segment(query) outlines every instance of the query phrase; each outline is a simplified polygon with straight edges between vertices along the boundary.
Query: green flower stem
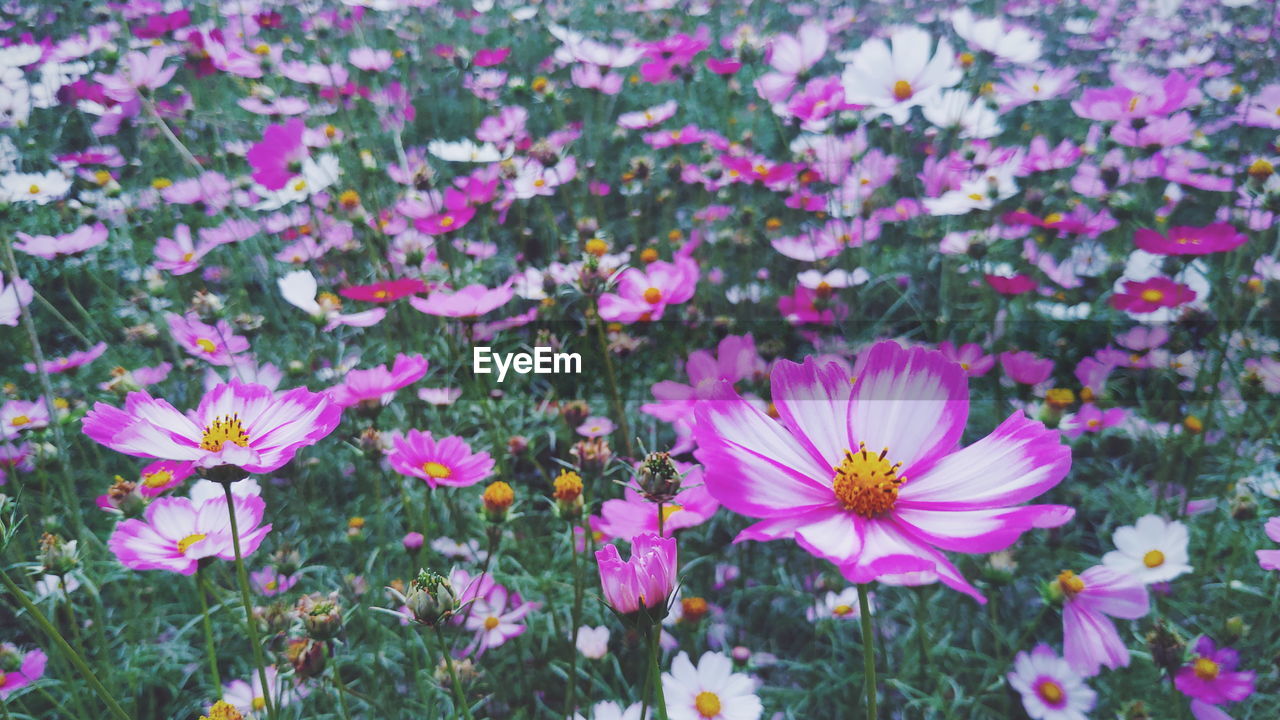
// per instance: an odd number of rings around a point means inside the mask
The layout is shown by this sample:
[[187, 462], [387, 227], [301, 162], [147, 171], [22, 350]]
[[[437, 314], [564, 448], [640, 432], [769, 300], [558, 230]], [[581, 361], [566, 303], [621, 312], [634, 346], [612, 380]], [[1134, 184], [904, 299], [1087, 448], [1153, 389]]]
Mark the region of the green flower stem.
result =
[[874, 632], [869, 603], [868, 588], [867, 584], [857, 584], [859, 602], [864, 662], [864, 682], [867, 712], [866, 716], [867, 720], [875, 720], [877, 716], [877, 697], [874, 640]]
[[649, 667], [654, 700], [654, 707], [658, 720], [668, 720], [665, 698], [661, 678], [660, 655], [660, 641], [662, 629], [660, 622], [654, 622], [651, 629]]
[[254, 616], [247, 573], [244, 566], [239, 537], [233, 494], [230, 482], [222, 482], [226, 498], [235, 560], [236, 573], [239, 584], [242, 604], [245, 611], [246, 627], [251, 645], [259, 679], [261, 684], [268, 717], [275, 719], [276, 710], [265, 668], [265, 663]]
[[578, 656], [577, 643], [580, 628], [581, 612], [584, 594], [584, 583], [582, 569], [582, 561], [576, 547], [574, 532], [576, 525], [572, 523], [567, 523], [569, 547], [573, 558], [574, 599], [571, 611], [570, 666], [566, 695], [565, 708], [562, 714], [566, 717], [572, 717], [576, 695]]
[[452, 685], [456, 706], [455, 717], [459, 709], [467, 720], [474, 720], [458, 676], [447, 644], [444, 639], [443, 632], [437, 623], [434, 628]]
[[200, 603], [208, 663], [215, 692], [221, 692], [222, 684], [218, 668], [213, 633], [206, 592], [207, 579], [202, 565], [198, 565], [196, 576], [196, 588]]
[[628, 457], [634, 457], [630, 428], [620, 394], [616, 375], [608, 345], [603, 321], [599, 316], [598, 301], [594, 296], [591, 301], [592, 309], [592, 321], [595, 326], [602, 356], [606, 371], [606, 378], [614, 413], [617, 417], [619, 427], [623, 440], [623, 446]]
[[2, 569], [0, 569], [0, 584], [16, 599], [18, 603], [49, 637], [59, 650], [74, 666], [107, 707], [109, 714], [117, 720], [131, 720], [129, 716], [107, 690], [84, 660], [68, 643], [52, 624]]

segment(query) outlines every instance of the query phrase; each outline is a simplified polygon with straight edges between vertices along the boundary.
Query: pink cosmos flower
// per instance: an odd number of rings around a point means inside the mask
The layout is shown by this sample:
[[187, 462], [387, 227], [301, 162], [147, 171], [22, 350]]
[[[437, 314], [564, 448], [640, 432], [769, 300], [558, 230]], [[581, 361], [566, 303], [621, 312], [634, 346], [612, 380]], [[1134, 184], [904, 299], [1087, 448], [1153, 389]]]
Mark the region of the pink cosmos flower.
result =
[[198, 244], [193, 242], [190, 229], [186, 224], [180, 224], [174, 228], [173, 238], [159, 237], [153, 252], [158, 261], [153, 264], [157, 269], [166, 270], [175, 275], [185, 275], [198, 268], [201, 260], [206, 254], [219, 245], [219, 243], [207, 241], [203, 236]]
[[655, 619], [665, 614], [667, 601], [676, 585], [677, 547], [674, 538], [661, 538], [655, 533], [644, 533], [631, 538], [631, 558], [624, 563], [615, 544], [607, 544], [595, 553], [599, 569], [603, 594], [608, 605], [621, 615], [628, 615], [643, 610], [653, 610], [650, 616]]
[[250, 581], [254, 589], [260, 594], [266, 597], [270, 597], [284, 593], [296, 585], [299, 580], [298, 576], [290, 576], [280, 573], [275, 566], [268, 565], [260, 570], [249, 574]]
[[355, 313], [341, 313], [341, 301], [330, 293], [319, 293], [318, 282], [309, 270], [295, 270], [278, 279], [277, 284], [283, 298], [289, 303], [305, 311], [318, 322], [324, 322], [323, 331], [328, 333], [340, 325], [359, 327], [369, 327], [382, 321], [387, 312], [387, 308], [375, 308]]
[[[222, 700], [236, 707], [238, 711], [247, 716], [258, 717], [266, 707], [266, 697], [259, 674], [254, 672], [248, 682], [238, 679], [224, 685]], [[267, 690], [277, 706], [285, 706], [308, 695], [310, 689], [294, 680], [285, 680], [274, 665], [270, 665], [265, 668], [267, 683]]]
[[676, 100], [669, 100], [661, 104], [642, 111], [626, 113], [619, 116], [617, 123], [622, 128], [632, 130], [650, 128], [660, 124], [674, 116], [678, 106]]
[[984, 279], [991, 288], [1002, 295], [1011, 296], [1021, 295], [1036, 289], [1037, 283], [1031, 276], [1024, 274], [1000, 275], [988, 273], [984, 275]]
[[1070, 571], [1063, 571], [1054, 582], [1063, 595], [1064, 656], [1073, 669], [1087, 677], [1095, 676], [1103, 665], [1112, 669], [1129, 665], [1129, 651], [1109, 618], [1136, 619], [1145, 616], [1149, 610], [1149, 592], [1138, 577], [1104, 566], [1095, 566], [1078, 575]]
[[6, 485], [10, 471], [30, 472], [35, 468], [32, 460], [34, 456], [33, 449], [30, 443], [25, 442], [17, 444], [9, 440], [0, 444], [0, 486]]
[[599, 313], [601, 318], [608, 322], [630, 323], [660, 320], [667, 306], [686, 302], [693, 297], [700, 273], [697, 263], [689, 257], [679, 256], [672, 262], [657, 260], [642, 269], [631, 266], [619, 274], [616, 291], [602, 294], [599, 301]]
[[154, 90], [164, 86], [173, 76], [178, 68], [176, 64], [165, 69], [164, 64], [171, 56], [171, 52], [164, 46], [151, 47], [146, 53], [138, 51], [131, 51], [125, 54], [116, 73], [112, 74], [97, 73], [94, 78], [102, 85], [104, 96], [119, 103], [128, 103], [138, 99], [140, 89]]
[[1145, 228], [1137, 230], [1134, 237], [1135, 244], [1139, 249], [1159, 255], [1201, 255], [1233, 250], [1243, 245], [1248, 241], [1248, 237], [1227, 223], [1215, 223], [1202, 227], [1173, 226], [1169, 228], [1167, 235]]
[[1123, 282], [1124, 291], [1111, 295], [1109, 301], [1113, 308], [1136, 314], [1152, 313], [1162, 308], [1177, 307], [1194, 301], [1198, 294], [1188, 286], [1164, 277], [1157, 276], [1141, 281], [1127, 280]]
[[339, 422], [341, 410], [323, 394], [298, 387], [278, 395], [266, 386], [233, 380], [229, 383], [221, 383], [205, 394], [196, 409], [184, 415], [166, 401], [151, 397], [147, 392], [133, 392], [127, 395], [124, 410], [99, 402], [83, 419], [83, 432], [97, 442], [126, 455], [192, 462], [201, 469], [223, 465], [237, 466], [247, 473], [266, 473], [276, 470], [291, 460], [299, 448], [314, 444], [332, 432]]
[[777, 310], [790, 323], [798, 325], [808, 324], [831, 325], [847, 316], [848, 312], [847, 306], [833, 299], [830, 292], [823, 292], [798, 285], [792, 295], [780, 297], [777, 302]]
[[203, 323], [195, 313], [188, 313], [185, 317], [172, 313], [166, 313], [164, 317], [177, 344], [191, 355], [217, 366], [227, 366], [233, 364], [233, 356], [249, 349], [249, 340], [235, 334], [229, 322], [220, 319], [214, 326]]
[[0, 701], [7, 700], [12, 693], [43, 678], [48, 659], [43, 650], [37, 648], [21, 654], [16, 647], [9, 643], [2, 643], [0, 647], [0, 666], [13, 669], [0, 672]]
[[1196, 701], [1210, 706], [1242, 701], [1254, 693], [1255, 672], [1249, 671], [1236, 671], [1240, 657], [1234, 649], [1224, 647], [1219, 649], [1211, 638], [1202, 635], [1193, 647], [1195, 658], [1187, 665], [1178, 670], [1174, 678], [1174, 683], [1178, 690], [1193, 699], [1193, 706]]
[[[1276, 570], [1280, 571], [1280, 550], [1256, 550], [1256, 556], [1258, 561], [1263, 570]], [[1280, 543], [1280, 516], [1269, 519], [1265, 525], [1265, 530], [1266, 534], [1272, 541]]]
[[1024, 708], [1029, 716], [1038, 720], [1084, 720], [1096, 704], [1097, 694], [1087, 685], [1079, 674], [1048, 645], [1041, 643], [1034, 648], [1031, 653], [1019, 652], [1015, 659], [1013, 671], [1007, 675], [1008, 682], [1021, 696]]
[[305, 124], [301, 119], [293, 118], [283, 125], [269, 125], [264, 132], [263, 139], [252, 146], [246, 154], [246, 159], [254, 169], [250, 177], [266, 189], [274, 191], [283, 189], [297, 172], [308, 153], [303, 140], [303, 134], [306, 129]]
[[942, 341], [937, 348], [948, 360], [959, 363], [961, 367], [969, 377], [982, 377], [994, 367], [996, 360], [995, 355], [988, 355], [977, 343], [968, 343], [957, 348], [949, 341]]
[[391, 52], [387, 50], [368, 47], [358, 47], [350, 50], [347, 56], [348, 62], [359, 69], [370, 72], [380, 72], [386, 70], [392, 66], [394, 58]]
[[719, 341], [715, 354], [706, 349], [692, 352], [683, 366], [688, 379], [688, 384], [670, 380], [659, 381], [650, 388], [656, 402], [641, 405], [641, 411], [673, 425], [678, 439], [671, 452], [678, 455], [693, 448], [692, 429], [697, 400], [708, 398], [720, 379], [735, 384], [741, 380], [766, 376], [767, 365], [757, 352], [753, 336], [749, 333], [743, 336], [729, 335]]
[[964, 448], [956, 448], [968, 418], [969, 400], [965, 371], [935, 350], [903, 347], [883, 340], [865, 352], [855, 379], [837, 363], [777, 361], [771, 373], [772, 400], [781, 421], [774, 421], [722, 382], [713, 398], [699, 402], [696, 413], [697, 457], [705, 467], [705, 482], [712, 496], [734, 512], [763, 519], [740, 533], [736, 541], [793, 538], [809, 552], [835, 563], [850, 582], [865, 583], [878, 579], [895, 584], [919, 584], [940, 581], [984, 603], [984, 599], [939, 550], [968, 553], [991, 552], [1008, 547], [1026, 530], [1059, 526], [1074, 516], [1073, 508], [1054, 505], [1019, 505], [1058, 484], [1070, 468], [1070, 450], [1061, 444], [1058, 433], [1016, 412], [984, 439]]
[[802, 24], [795, 35], [783, 33], [772, 38], [765, 57], [773, 71], [761, 75], [754, 83], [760, 96], [771, 103], [783, 102], [794, 88], [797, 77], [811, 69], [826, 53], [829, 37], [823, 25], [818, 22], [809, 21]]
[[[46, 372], [53, 374], [63, 373], [73, 370], [89, 363], [101, 356], [107, 349], [107, 343], [101, 342], [87, 350], [73, 352], [66, 356], [46, 361], [43, 368]], [[35, 374], [39, 368], [33, 363], [26, 363], [22, 366], [29, 373]]]
[[1029, 351], [1006, 351], [999, 354], [1000, 364], [1006, 375], [1015, 382], [1028, 385], [1036, 385], [1045, 381], [1051, 376], [1054, 364], [1051, 359], [1042, 358]]
[[[235, 560], [234, 550], [226, 497], [217, 497], [198, 503], [186, 498], [169, 497], [157, 499], [147, 506], [143, 520], [127, 519], [117, 525], [108, 542], [108, 547], [123, 565], [133, 570], [165, 570], [185, 575], [194, 574], [201, 559], [215, 557], [225, 560]], [[254, 552], [273, 527], [269, 524], [260, 526], [265, 509], [265, 502], [257, 495], [233, 496], [242, 557]]]
[[13, 249], [49, 260], [53, 260], [60, 256], [74, 255], [96, 247], [106, 242], [108, 235], [107, 227], [100, 222], [93, 225], [84, 225], [69, 233], [58, 235], [31, 235], [21, 232], [14, 233], [19, 241], [13, 244]]
[[476, 215], [476, 209], [471, 203], [466, 193], [455, 188], [446, 188], [443, 199], [443, 207], [438, 211], [415, 220], [414, 225], [419, 231], [431, 235], [436, 235], [455, 231], [466, 225]]
[[431, 433], [411, 429], [405, 436], [393, 438], [393, 447], [387, 458], [393, 469], [402, 474], [424, 480], [432, 489], [440, 486], [465, 487], [481, 482], [492, 474], [495, 464], [488, 452], [473, 453], [467, 442], [458, 436], [448, 436], [437, 441]]
[[369, 302], [386, 303], [421, 292], [426, 292], [429, 288], [423, 281], [417, 278], [400, 278], [366, 285], [350, 286], [339, 289], [338, 294], [345, 298]]
[[590, 416], [585, 419], [575, 430], [578, 434], [588, 438], [603, 437], [612, 433], [615, 429], [615, 425], [609, 418], [601, 416]]
[[[658, 506], [644, 498], [637, 490], [629, 486], [624, 491], [624, 499], [608, 499], [602, 504], [599, 516], [593, 516], [590, 520], [591, 529], [604, 540], [632, 538], [643, 533], [658, 533]], [[720, 507], [720, 503], [710, 494], [702, 480], [702, 468], [696, 468], [685, 475], [682, 482], [683, 488], [670, 502], [663, 504], [663, 536], [672, 537], [675, 531], [699, 525], [710, 519]]]
[[1088, 88], [1083, 91], [1079, 100], [1073, 101], [1071, 108], [1082, 118], [1104, 121], [1143, 119], [1155, 116], [1164, 116], [1195, 104], [1203, 98], [1196, 86], [1197, 80], [1175, 71], [1163, 78], [1154, 77], [1142, 71], [1124, 70], [1115, 64], [1111, 71], [1111, 79], [1116, 85], [1107, 89]]
[[1245, 113], [1242, 124], [1249, 126], [1276, 129], [1280, 129], [1280, 83], [1272, 83], [1261, 88], [1258, 92], [1246, 95], [1247, 105], [1244, 109]]
[[139, 477], [138, 490], [143, 497], [156, 497], [186, 481], [195, 471], [194, 463], [187, 461], [159, 460], [149, 464], [142, 469]]
[[696, 56], [710, 46], [709, 29], [705, 26], [699, 26], [693, 37], [683, 32], [656, 42], [641, 43], [647, 61], [640, 66], [640, 75], [647, 83], [664, 83], [675, 79], [677, 71], [688, 65]]
[[454, 292], [447, 289], [436, 289], [425, 298], [417, 297], [410, 297], [409, 302], [413, 307], [424, 314], [457, 318], [474, 318], [492, 311], [504, 305], [514, 297], [513, 280], [509, 279], [504, 285], [491, 289], [481, 284], [468, 285]]
[[43, 400], [29, 401], [14, 399], [5, 402], [0, 408], [0, 439], [12, 439], [22, 432], [46, 427], [50, 421], [48, 407]]
[[29, 304], [34, 297], [32, 285], [19, 277], [11, 277], [7, 284], [4, 277], [0, 273], [0, 325], [16, 326], [21, 316], [21, 309]]
[[474, 54], [472, 58], [472, 64], [477, 67], [490, 67], [500, 64], [505, 61], [511, 52], [511, 47], [504, 47], [500, 48], [486, 48], [478, 49]]
[[1059, 428], [1068, 438], [1076, 438], [1085, 433], [1098, 433], [1105, 429], [1119, 425], [1126, 419], [1127, 413], [1124, 408], [1110, 408], [1104, 411], [1091, 403], [1084, 403], [1078, 412], [1063, 417], [1059, 424]]
[[401, 353], [396, 356], [392, 369], [388, 370], [385, 364], [366, 370], [352, 370], [347, 373], [342, 382], [326, 391], [332, 401], [344, 409], [360, 403], [371, 403], [376, 407], [388, 404], [393, 398], [395, 391], [416, 382], [426, 374], [428, 367], [428, 360], [422, 355], [407, 356]]
[[463, 611], [466, 629], [475, 633], [475, 637], [463, 654], [470, 654], [474, 652], [477, 656], [489, 649], [499, 647], [509, 640], [523, 634], [527, 628], [522, 622], [529, 612], [541, 608], [541, 603], [524, 601], [518, 592], [509, 592], [504, 586], [496, 584], [487, 593], [475, 599], [469, 609]]

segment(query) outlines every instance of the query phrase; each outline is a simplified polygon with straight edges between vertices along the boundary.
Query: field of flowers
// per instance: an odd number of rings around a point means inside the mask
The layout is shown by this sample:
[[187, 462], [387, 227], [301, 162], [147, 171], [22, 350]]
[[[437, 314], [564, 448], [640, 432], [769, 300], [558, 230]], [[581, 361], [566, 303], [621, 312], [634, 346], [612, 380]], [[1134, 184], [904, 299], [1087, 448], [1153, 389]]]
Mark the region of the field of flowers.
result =
[[0, 13], [0, 720], [533, 719], [1274, 720], [1280, 716], [1280, 158], [1280, 11], [1275, 0], [474, 0], [18, 0]]

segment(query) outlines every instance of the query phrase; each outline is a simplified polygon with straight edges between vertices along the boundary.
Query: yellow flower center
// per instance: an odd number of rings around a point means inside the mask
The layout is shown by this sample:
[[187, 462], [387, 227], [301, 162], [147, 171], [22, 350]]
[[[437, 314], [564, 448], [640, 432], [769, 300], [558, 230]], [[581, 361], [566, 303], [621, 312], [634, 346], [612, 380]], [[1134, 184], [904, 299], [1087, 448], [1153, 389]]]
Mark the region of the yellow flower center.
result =
[[598, 257], [604, 254], [608, 251], [608, 244], [597, 238], [592, 238], [586, 242], [584, 248], [587, 253]]
[[206, 534], [196, 533], [195, 534], [191, 534], [183, 538], [178, 542], [177, 547], [178, 551], [184, 555], [191, 546], [206, 539]]
[[11, 419], [10, 424], [15, 427], [20, 427], [30, 423], [30, 419], [29, 416], [23, 415], [18, 415]]
[[437, 479], [442, 479], [450, 477], [452, 472], [448, 467], [440, 463], [432, 461], [423, 463], [422, 468], [425, 473], [432, 478]]
[[1141, 95], [1136, 95], [1131, 98], [1128, 104], [1128, 112], [1134, 112], [1138, 105]]
[[1036, 691], [1043, 701], [1052, 706], [1058, 705], [1063, 701], [1065, 693], [1062, 687], [1056, 682], [1052, 680], [1044, 680], [1037, 686]]
[[1220, 673], [1220, 668], [1219, 664], [1207, 657], [1198, 657], [1193, 664], [1193, 670], [1196, 676], [1205, 681], [1211, 681], [1217, 678]]
[[893, 96], [899, 101], [904, 101], [912, 97], [914, 91], [910, 83], [905, 80], [897, 80], [893, 86]]
[[373, 294], [375, 298], [382, 299], [386, 299], [391, 294], [385, 290], [376, 290]]
[[884, 448], [877, 456], [866, 451], [865, 443], [859, 443], [859, 450], [855, 452], [847, 450], [844, 458], [836, 468], [833, 480], [833, 491], [845, 509], [867, 518], [878, 516], [892, 509], [898, 497], [898, 489], [907, 479], [896, 474], [902, 463], [893, 463], [886, 459], [888, 448]]
[[182, 259], [183, 262], [189, 262], [193, 260], [194, 256], [194, 252], [187, 252], [183, 254]]
[[162, 470], [151, 473], [144, 474], [142, 478], [142, 484], [149, 488], [158, 488], [166, 485], [174, 479], [172, 472], [165, 470]]
[[1085, 582], [1071, 570], [1064, 570], [1059, 575], [1057, 581], [1062, 591], [1068, 598], [1072, 598], [1077, 595], [1085, 589]]
[[[210, 708], [208, 716], [201, 716], [200, 720], [243, 720], [243, 715], [232, 705], [223, 700], [219, 700]], [[257, 702], [260, 698], [254, 698], [254, 705], [255, 710], [263, 709], [257, 706]], [[265, 707], [265, 700], [263, 707]]]
[[293, 185], [293, 189], [299, 192], [303, 191], [307, 188], [307, 184], [305, 180], [300, 179]]
[[852, 606], [846, 604], [842, 604], [833, 608], [833, 613], [839, 617], [844, 617], [852, 614], [853, 610]]
[[972, 200], [976, 202], [981, 202], [984, 198], [984, 196], [978, 193], [970, 193], [967, 197]]
[[1064, 216], [1060, 213], [1051, 213], [1044, 218], [1044, 223], [1049, 224], [1054, 224], [1062, 222]]
[[655, 287], [651, 287], [646, 289], [643, 295], [645, 301], [651, 304], [657, 304], [662, 298], [662, 291]]
[[202, 352], [209, 353], [214, 353], [217, 349], [216, 345], [212, 340], [205, 338], [198, 338], [195, 344]]
[[715, 718], [720, 714], [721, 708], [721, 702], [716, 694], [708, 691], [703, 691], [698, 694], [695, 699], [695, 707], [699, 714], [704, 718]]
[[264, 584], [265, 589], [270, 591], [274, 591], [278, 589], [279, 585], [278, 581], [273, 579]]
[[225, 443], [230, 442], [241, 447], [248, 447], [249, 439], [238, 414], [216, 418], [211, 424], [206, 427], [200, 444], [201, 448], [212, 453], [221, 451]]
[[500, 623], [499, 618], [492, 616], [486, 618], [484, 622], [484, 626], [486, 630], [492, 630], [496, 628]]
[[533, 181], [533, 185], [540, 188], [546, 186], [546, 181], [542, 178], [538, 178]]
[[1148, 568], [1157, 568], [1164, 564], [1165, 560], [1165, 556], [1163, 552], [1159, 550], [1149, 550], [1143, 557], [1143, 563]]
[[34, 195], [38, 195], [40, 192], [40, 187], [35, 184], [31, 184], [28, 189], [29, 194]]
[[1140, 296], [1142, 300], [1151, 303], [1155, 303], [1159, 302], [1164, 298], [1164, 294], [1162, 291], [1155, 289], [1146, 289], [1141, 292]]
[[446, 227], [450, 227], [455, 224], [455, 219], [451, 216], [447, 215], [442, 218], [440, 222], [441, 226]]
[[254, 711], [260, 711], [264, 710], [266, 706], [266, 702], [265, 697], [260, 696], [256, 696], [251, 700], [252, 707]]

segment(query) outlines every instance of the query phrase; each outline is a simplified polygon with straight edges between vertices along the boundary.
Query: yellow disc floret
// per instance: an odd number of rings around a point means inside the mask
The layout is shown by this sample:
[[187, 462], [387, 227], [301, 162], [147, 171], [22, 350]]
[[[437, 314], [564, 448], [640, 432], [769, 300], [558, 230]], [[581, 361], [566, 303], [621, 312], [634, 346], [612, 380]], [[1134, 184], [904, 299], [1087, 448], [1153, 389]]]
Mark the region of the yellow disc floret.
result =
[[868, 452], [864, 443], [859, 443], [859, 451], [846, 451], [844, 459], [836, 466], [833, 481], [833, 491], [845, 509], [867, 518], [876, 517], [892, 509], [897, 501], [899, 488], [907, 478], [896, 475], [902, 463], [893, 463], [886, 459], [889, 448], [884, 448], [878, 455]]

